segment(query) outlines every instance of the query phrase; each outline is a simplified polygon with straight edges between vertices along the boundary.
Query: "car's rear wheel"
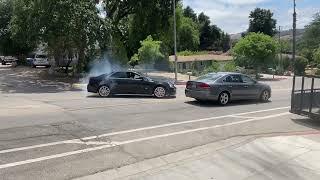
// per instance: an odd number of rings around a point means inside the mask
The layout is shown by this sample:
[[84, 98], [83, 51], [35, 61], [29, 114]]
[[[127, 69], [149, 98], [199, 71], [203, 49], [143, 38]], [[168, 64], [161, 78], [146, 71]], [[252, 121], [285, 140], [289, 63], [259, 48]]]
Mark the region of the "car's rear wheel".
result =
[[164, 98], [166, 95], [166, 89], [164, 87], [160, 86], [159, 86], [155, 88], [154, 91], [154, 96], [157, 98]]
[[111, 91], [109, 87], [104, 85], [100, 87], [98, 91], [99, 96], [102, 97], [109, 97], [111, 93]]
[[230, 99], [230, 95], [226, 92], [222, 92], [219, 96], [219, 101], [218, 99], [219, 103], [219, 104], [223, 105], [227, 105], [229, 103]]
[[261, 95], [260, 100], [264, 102], [268, 102], [270, 98], [270, 92], [268, 90], [264, 90]]
[[6, 63], [4, 62], [2, 62], [2, 65], [6, 65]]

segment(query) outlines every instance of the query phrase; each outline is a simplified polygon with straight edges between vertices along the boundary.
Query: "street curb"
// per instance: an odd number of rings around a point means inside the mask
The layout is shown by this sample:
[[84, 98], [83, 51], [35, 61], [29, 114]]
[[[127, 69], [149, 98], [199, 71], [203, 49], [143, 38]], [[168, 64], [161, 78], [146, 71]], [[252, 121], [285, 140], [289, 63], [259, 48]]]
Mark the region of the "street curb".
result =
[[185, 150], [155, 158], [146, 160], [129, 165], [125, 166], [115, 169], [113, 169], [82, 177], [76, 178], [73, 180], [106, 180], [104, 179], [113, 180], [128, 177], [141, 173], [148, 171], [156, 172], [170, 168], [176, 166], [176, 163], [181, 162], [199, 159], [204, 156], [211, 154], [216, 153], [221, 150], [234, 146], [235, 147], [248, 143], [257, 139], [253, 136], [248, 136], [244, 137], [236, 137], [225, 140], [223, 140], [205, 145]]

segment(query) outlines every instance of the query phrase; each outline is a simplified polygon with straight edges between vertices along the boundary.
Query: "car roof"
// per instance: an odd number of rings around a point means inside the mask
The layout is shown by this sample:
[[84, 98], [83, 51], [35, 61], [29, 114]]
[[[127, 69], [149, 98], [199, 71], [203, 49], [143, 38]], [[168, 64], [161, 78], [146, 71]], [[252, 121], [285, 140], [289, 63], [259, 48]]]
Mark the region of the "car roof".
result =
[[110, 74], [119, 73], [128, 73], [129, 72], [134, 73], [141, 74], [141, 73], [134, 71], [129, 70], [127, 71], [114, 71]]
[[208, 73], [211, 74], [215, 74], [224, 75], [222, 76], [227, 75], [242, 75], [244, 74], [233, 72], [219, 72], [215, 73]]

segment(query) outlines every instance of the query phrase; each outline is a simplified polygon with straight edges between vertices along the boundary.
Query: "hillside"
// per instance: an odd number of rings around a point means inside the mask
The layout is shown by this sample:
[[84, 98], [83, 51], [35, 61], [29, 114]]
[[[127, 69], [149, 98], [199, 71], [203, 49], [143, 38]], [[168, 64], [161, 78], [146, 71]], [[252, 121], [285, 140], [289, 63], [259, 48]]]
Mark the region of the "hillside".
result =
[[[292, 29], [289, 30], [281, 31], [280, 36], [281, 34], [281, 39], [288, 39], [288, 40], [292, 39], [292, 33], [293, 35]], [[241, 34], [244, 32], [240, 33], [234, 34], [231, 34], [231, 39], [233, 40], [237, 40], [241, 38]], [[297, 29], [297, 37], [298, 39], [302, 37], [302, 36], [305, 31], [305, 29]], [[278, 34], [277, 35], [278, 37]]]

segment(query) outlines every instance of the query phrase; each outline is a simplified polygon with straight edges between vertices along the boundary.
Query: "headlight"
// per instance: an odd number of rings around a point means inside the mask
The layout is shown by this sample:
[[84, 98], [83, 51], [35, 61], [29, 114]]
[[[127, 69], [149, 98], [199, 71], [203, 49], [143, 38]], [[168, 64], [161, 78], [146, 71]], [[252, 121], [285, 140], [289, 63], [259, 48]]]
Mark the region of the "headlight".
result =
[[172, 83], [170, 82], [168, 83], [171, 88], [174, 88], [176, 86]]

